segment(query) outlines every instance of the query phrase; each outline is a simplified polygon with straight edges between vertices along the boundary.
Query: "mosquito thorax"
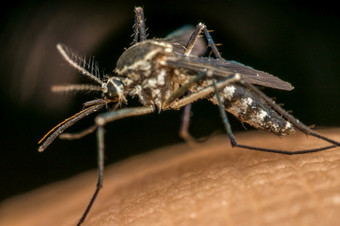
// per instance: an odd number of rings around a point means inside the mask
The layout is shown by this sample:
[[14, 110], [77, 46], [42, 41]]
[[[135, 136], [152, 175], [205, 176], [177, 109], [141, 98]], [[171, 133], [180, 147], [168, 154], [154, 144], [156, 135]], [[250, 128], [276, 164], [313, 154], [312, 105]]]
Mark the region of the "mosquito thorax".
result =
[[102, 89], [103, 97], [107, 99], [110, 99], [114, 101], [118, 101], [124, 99], [124, 88], [123, 84], [120, 79], [121, 78], [114, 77], [110, 77], [106, 82], [102, 84]]
[[120, 57], [117, 62], [115, 71], [117, 74], [126, 76], [135, 81], [148, 77], [156, 64], [162, 65], [162, 59], [164, 62], [164, 56], [172, 55], [173, 50], [173, 46], [169, 43], [164, 41], [154, 40], [149, 40], [141, 42], [135, 44], [126, 50]]
[[166, 64], [167, 59], [174, 56], [174, 46], [168, 42], [160, 40], [147, 40], [135, 44], [129, 48], [122, 54], [117, 62], [115, 73], [122, 77], [122, 81], [129, 95], [134, 96], [138, 96], [140, 101], [144, 105], [155, 105], [160, 110], [164, 101], [171, 96], [174, 91], [173, 84], [174, 68]]

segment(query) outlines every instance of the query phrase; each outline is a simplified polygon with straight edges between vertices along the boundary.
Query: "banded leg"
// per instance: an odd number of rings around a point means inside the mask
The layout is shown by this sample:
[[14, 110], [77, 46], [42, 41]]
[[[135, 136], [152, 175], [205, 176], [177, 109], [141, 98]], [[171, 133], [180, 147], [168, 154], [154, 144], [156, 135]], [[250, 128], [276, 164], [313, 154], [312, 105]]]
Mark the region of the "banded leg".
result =
[[[235, 138], [232, 132], [228, 118], [220, 97], [218, 84], [216, 84], [215, 80], [213, 80], [213, 84], [216, 98], [217, 98], [220, 114], [223, 120], [223, 123], [229, 139], [231, 143], [232, 147], [237, 147], [258, 151], [275, 153], [291, 155], [296, 154], [302, 154], [321, 151], [333, 148], [337, 146], [338, 146], [339, 143], [328, 138], [324, 140], [337, 144], [337, 145], [333, 145], [312, 149], [296, 151], [289, 151], [273, 149], [263, 148], [240, 144], [237, 143]], [[268, 97], [263, 94], [266, 98], [267, 99], [266, 101], [270, 100]], [[323, 139], [323, 136], [319, 135], [321, 136], [316, 136], [319, 138]], [[288, 114], [287, 112], [282, 109], [282, 111]], [[292, 122], [294, 125], [296, 124]], [[303, 125], [305, 124], [300, 123]], [[304, 132], [303, 130], [300, 131]], [[317, 132], [312, 131], [315, 133]], [[312, 133], [309, 134], [313, 135]]]
[[149, 106], [147, 107], [141, 107], [122, 109], [114, 111], [103, 113], [97, 116], [95, 120], [97, 128], [97, 145], [98, 151], [98, 175], [96, 187], [95, 191], [87, 207], [79, 221], [77, 225], [81, 225], [85, 219], [93, 204], [99, 192], [103, 185], [103, 180], [104, 158], [104, 147], [105, 149], [104, 140], [104, 126], [108, 123], [120, 119], [124, 118], [152, 113], [155, 110], [153, 106]]

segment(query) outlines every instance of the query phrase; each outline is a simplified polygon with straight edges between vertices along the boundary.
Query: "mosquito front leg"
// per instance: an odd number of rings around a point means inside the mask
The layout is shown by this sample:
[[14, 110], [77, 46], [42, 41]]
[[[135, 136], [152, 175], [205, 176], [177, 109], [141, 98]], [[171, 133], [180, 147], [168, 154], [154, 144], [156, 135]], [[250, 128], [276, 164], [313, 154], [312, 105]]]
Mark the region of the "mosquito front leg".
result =
[[146, 107], [141, 107], [122, 109], [114, 111], [103, 113], [97, 116], [95, 120], [97, 129], [97, 138], [98, 160], [98, 175], [96, 188], [94, 193], [85, 211], [79, 221], [77, 225], [80, 225], [84, 221], [94, 202], [99, 192], [103, 185], [102, 181], [103, 181], [104, 158], [104, 151], [105, 147], [104, 143], [104, 126], [108, 123], [123, 118], [135, 116], [148, 114], [154, 112], [155, 109], [154, 106], [148, 106]]

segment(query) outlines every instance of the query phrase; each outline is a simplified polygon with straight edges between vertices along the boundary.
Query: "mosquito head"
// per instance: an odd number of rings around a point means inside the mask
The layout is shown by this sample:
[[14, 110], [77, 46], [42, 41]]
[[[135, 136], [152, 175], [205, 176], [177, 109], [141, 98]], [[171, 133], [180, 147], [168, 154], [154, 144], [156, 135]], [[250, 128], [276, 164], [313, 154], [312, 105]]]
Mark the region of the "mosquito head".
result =
[[117, 101], [125, 101], [124, 91], [124, 87], [122, 82], [120, 78], [114, 77], [110, 77], [107, 81], [102, 84], [102, 89], [103, 97], [107, 99], [109, 99], [116, 102]]

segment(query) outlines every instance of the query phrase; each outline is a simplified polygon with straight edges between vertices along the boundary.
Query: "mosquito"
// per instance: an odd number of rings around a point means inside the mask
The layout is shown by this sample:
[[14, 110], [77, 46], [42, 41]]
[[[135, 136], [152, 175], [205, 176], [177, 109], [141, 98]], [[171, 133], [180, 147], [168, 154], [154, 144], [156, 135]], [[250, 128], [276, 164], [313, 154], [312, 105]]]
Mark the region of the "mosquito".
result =
[[[136, 6], [134, 24], [133, 43], [118, 59], [113, 75], [101, 76], [98, 65], [93, 58], [88, 59], [81, 57], [63, 44], [57, 44], [57, 49], [65, 60], [82, 74], [92, 80], [94, 84], [80, 84], [53, 86], [51, 90], [55, 92], [82, 91], [99, 92], [101, 97], [84, 103], [84, 109], [55, 126], [39, 142], [40, 146], [38, 150], [42, 152], [59, 136], [65, 139], [77, 139], [96, 131], [98, 147], [98, 177], [95, 191], [87, 207], [77, 225], [82, 224], [90, 210], [103, 184], [104, 152], [104, 126], [108, 123], [123, 118], [148, 114], [158, 111], [184, 109], [180, 134], [186, 141], [193, 141], [189, 131], [190, 107], [192, 103], [200, 99], [205, 98], [218, 106], [226, 132], [232, 147], [236, 147], [260, 151], [292, 155], [315, 152], [330, 149], [340, 145], [340, 143], [316, 132], [301, 122], [278, 105], [254, 85], [289, 91], [293, 89], [292, 85], [270, 74], [263, 72], [233, 61], [223, 60], [206, 26], [200, 22], [195, 28], [184, 27], [172, 33], [164, 39], [147, 39], [143, 9]], [[246, 145], [237, 143], [230, 126], [226, 111], [237, 117], [242, 123], [246, 123], [257, 129], [268, 131], [278, 135], [289, 135], [299, 130], [306, 134], [327, 141], [330, 145], [313, 149], [294, 151], [271, 149]], [[96, 116], [94, 125], [87, 129], [78, 133], [62, 133], [69, 127], [81, 119], [109, 105], [114, 105], [111, 109]], [[141, 107], [122, 108], [128, 103], [128, 97], [138, 97]], [[202, 57], [206, 49], [206, 43], [199, 37], [203, 34], [215, 58], [207, 57]]]

